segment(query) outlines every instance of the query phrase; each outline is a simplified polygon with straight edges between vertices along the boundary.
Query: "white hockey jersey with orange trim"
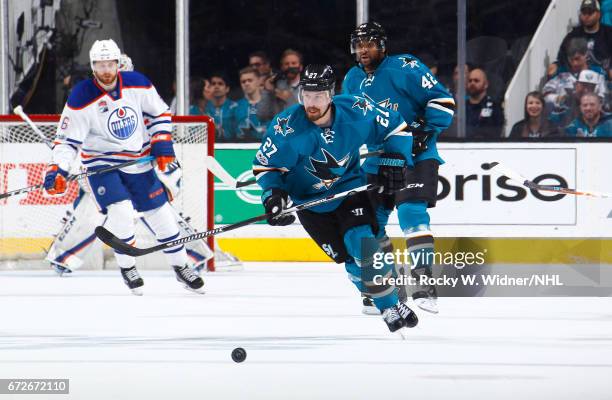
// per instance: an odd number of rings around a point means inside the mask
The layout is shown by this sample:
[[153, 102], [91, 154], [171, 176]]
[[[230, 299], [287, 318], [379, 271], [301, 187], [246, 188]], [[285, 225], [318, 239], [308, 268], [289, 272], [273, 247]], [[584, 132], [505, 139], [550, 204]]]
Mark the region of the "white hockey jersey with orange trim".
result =
[[[106, 92], [93, 78], [78, 83], [73, 89], [65, 106], [57, 129], [52, 161], [68, 172], [80, 149], [82, 164], [86, 167], [114, 165], [149, 155], [151, 139], [154, 135], [162, 133], [172, 133], [171, 116], [168, 106], [161, 98], [152, 84], [145, 76], [137, 72], [119, 72], [117, 85], [113, 90]], [[152, 168], [149, 163], [132, 165], [121, 170], [130, 173], [143, 172]]]

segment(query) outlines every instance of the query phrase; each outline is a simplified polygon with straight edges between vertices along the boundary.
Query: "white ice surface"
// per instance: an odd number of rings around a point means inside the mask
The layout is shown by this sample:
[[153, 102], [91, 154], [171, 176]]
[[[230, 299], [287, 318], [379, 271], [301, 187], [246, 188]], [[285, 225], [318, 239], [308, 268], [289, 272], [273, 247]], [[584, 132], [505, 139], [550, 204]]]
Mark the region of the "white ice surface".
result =
[[[455, 399], [612, 399], [612, 300], [608, 298], [443, 298], [439, 301], [441, 313], [435, 317], [419, 311], [420, 325], [408, 331], [408, 341], [389, 333], [379, 317], [361, 315], [359, 297], [340, 266], [331, 264], [247, 263], [243, 272], [207, 274], [207, 295], [192, 294], [181, 288], [169, 271], [143, 271], [145, 296], [137, 297], [129, 294], [117, 271], [83, 271], [62, 279], [50, 271], [22, 272], [0, 272], [0, 378], [70, 378], [70, 395], [0, 395], [0, 399], [201, 399]], [[247, 361], [239, 365], [230, 360], [231, 349], [241, 346], [248, 351]]]

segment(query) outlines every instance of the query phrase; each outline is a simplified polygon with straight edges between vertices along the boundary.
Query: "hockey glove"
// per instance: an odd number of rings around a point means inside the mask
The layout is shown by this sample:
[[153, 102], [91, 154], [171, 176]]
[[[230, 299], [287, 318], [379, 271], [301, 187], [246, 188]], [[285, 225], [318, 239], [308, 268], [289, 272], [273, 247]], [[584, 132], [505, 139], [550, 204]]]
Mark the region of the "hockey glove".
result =
[[153, 136], [151, 140], [151, 155], [155, 157], [159, 170], [163, 172], [166, 170], [166, 166], [171, 163], [175, 160], [175, 155], [173, 147], [172, 136], [168, 133], [160, 133]]
[[283, 190], [274, 188], [265, 192], [262, 197], [265, 210], [268, 215], [267, 221], [269, 225], [276, 226], [283, 226], [292, 224], [295, 220], [295, 216], [292, 214], [284, 215], [280, 216], [281, 212], [286, 208], [288, 201], [288, 194]]
[[406, 187], [408, 185], [409, 171], [406, 161], [403, 155], [399, 153], [383, 153], [380, 157], [379, 161], [378, 180], [378, 184], [383, 187], [383, 192], [387, 194], [391, 194]]
[[411, 130], [413, 137], [412, 155], [415, 157], [425, 152], [428, 148], [427, 144], [427, 140], [431, 137], [430, 133], [425, 131], [425, 121], [419, 117], [415, 121], [411, 123], [409, 129]]
[[66, 191], [67, 187], [67, 183], [66, 179], [68, 175], [68, 172], [62, 169], [56, 164], [50, 164], [47, 168], [44, 179], [44, 188], [48, 194], [53, 195], [58, 195], [62, 194]]

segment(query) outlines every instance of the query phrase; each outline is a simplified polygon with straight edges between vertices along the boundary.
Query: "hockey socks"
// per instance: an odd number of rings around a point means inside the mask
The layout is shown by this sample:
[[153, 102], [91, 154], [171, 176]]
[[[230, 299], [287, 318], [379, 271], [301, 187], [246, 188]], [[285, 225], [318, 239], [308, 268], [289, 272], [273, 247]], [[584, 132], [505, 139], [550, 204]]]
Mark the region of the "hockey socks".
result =
[[367, 225], [362, 225], [349, 229], [344, 236], [344, 241], [348, 254], [352, 257], [345, 262], [345, 267], [349, 275], [349, 278], [361, 293], [366, 296], [371, 298], [374, 303], [379, 310], [383, 310], [393, 306], [398, 302], [397, 289], [387, 281], [393, 277], [393, 266], [385, 263], [381, 266], [374, 266], [374, 254], [380, 250], [378, 242], [374, 237], [371, 227]]

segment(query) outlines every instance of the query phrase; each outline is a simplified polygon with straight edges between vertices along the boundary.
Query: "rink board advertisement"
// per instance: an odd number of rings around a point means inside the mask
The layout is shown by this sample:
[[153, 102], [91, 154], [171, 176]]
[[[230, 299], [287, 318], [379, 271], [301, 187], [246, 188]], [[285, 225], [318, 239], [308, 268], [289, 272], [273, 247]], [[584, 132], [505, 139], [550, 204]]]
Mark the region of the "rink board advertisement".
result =
[[[454, 238], [465, 238], [459, 242], [476, 241], [479, 246], [485, 241], [490, 250], [498, 254], [521, 254], [533, 262], [531, 248], [537, 249], [537, 254], [561, 260], [576, 260], [571, 250], [612, 257], [606, 249], [610, 241], [585, 240], [581, 238], [612, 238], [612, 205], [609, 199], [596, 199], [530, 190], [485, 168], [485, 164], [496, 161], [541, 184], [552, 184], [593, 191], [612, 192], [612, 181], [607, 173], [612, 143], [440, 143], [439, 147], [446, 163], [440, 167], [437, 208], [430, 210], [432, 225], [440, 246], [455, 247], [459, 244]], [[286, 227], [270, 227], [264, 224], [241, 228], [218, 237], [219, 242], [224, 249], [246, 258], [263, 259], [268, 251], [289, 260], [295, 253], [312, 261], [325, 261], [325, 256], [312, 242], [299, 224]], [[224, 189], [219, 181], [216, 185], [216, 201], [215, 214], [218, 222], [229, 223], [260, 213], [259, 198], [261, 190], [252, 186], [239, 191]], [[251, 164], [257, 148], [256, 144], [234, 146], [226, 144], [216, 150], [216, 155], [235, 177], [249, 180]], [[398, 222], [394, 212], [387, 230], [392, 236], [402, 237]], [[566, 250], [566, 255], [558, 259], [557, 253]], [[493, 240], [489, 238], [502, 238], [508, 240]]]
[[[430, 210], [433, 225], [440, 236], [477, 236], [518, 237], [539, 235], [595, 237], [610, 236], [608, 213], [612, 208], [608, 201], [532, 190], [486, 169], [486, 164], [495, 161], [499, 162], [539, 184], [547, 184], [602, 191], [612, 191], [610, 179], [606, 180], [606, 160], [612, 148], [611, 143], [499, 144], [469, 144], [441, 143], [440, 148], [446, 162], [440, 168], [437, 206]], [[236, 191], [217, 181], [215, 211], [217, 223], [234, 223], [261, 211], [260, 200], [261, 191], [256, 185]], [[253, 178], [250, 170], [255, 151], [254, 146], [239, 149], [223, 147], [216, 150], [216, 156], [232, 175], [242, 180]], [[236, 237], [275, 236], [274, 230], [258, 228], [251, 231], [262, 235], [245, 234], [244, 230], [233, 233]], [[391, 225], [396, 226], [398, 221], [392, 216]], [[303, 237], [298, 230], [294, 230], [296, 234], [290, 236]], [[280, 232], [278, 236], [288, 236], [287, 232]]]

